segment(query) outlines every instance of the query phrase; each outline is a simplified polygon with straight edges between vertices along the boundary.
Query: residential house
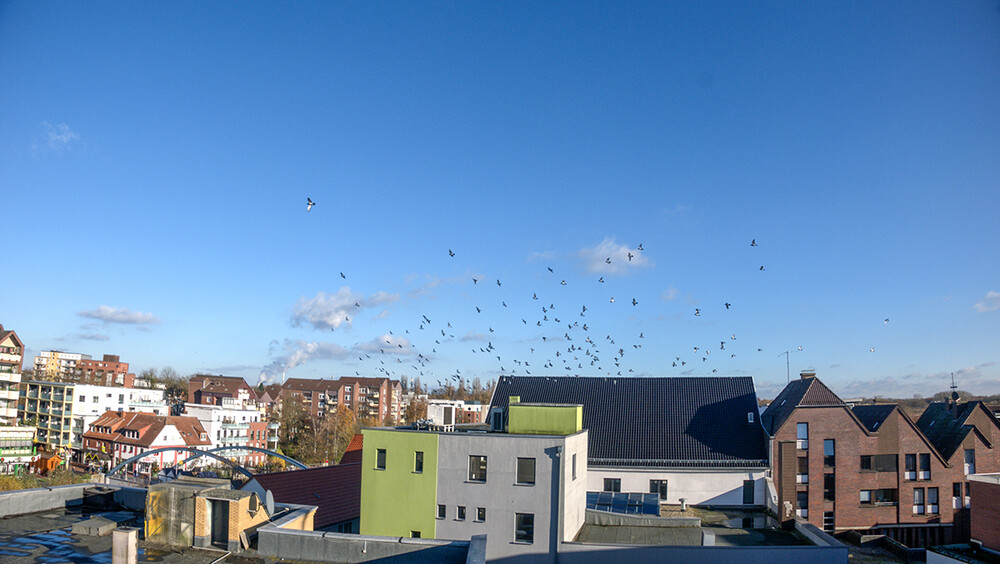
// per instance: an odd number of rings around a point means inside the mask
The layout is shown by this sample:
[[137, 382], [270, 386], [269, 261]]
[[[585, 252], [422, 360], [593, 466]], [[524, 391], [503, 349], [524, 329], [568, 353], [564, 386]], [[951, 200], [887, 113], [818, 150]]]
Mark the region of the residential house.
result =
[[187, 403], [207, 405], [221, 405], [224, 398], [229, 398], [241, 404], [252, 403], [256, 406], [257, 394], [246, 382], [242, 377], [216, 376], [199, 374], [191, 377], [188, 383], [188, 392]]
[[570, 403], [583, 405], [583, 427], [589, 430], [588, 458], [586, 464], [587, 491], [657, 493], [662, 503], [680, 504], [682, 497], [688, 504], [715, 506], [765, 506], [768, 465], [767, 439], [758, 416], [756, 393], [752, 377], [540, 377], [504, 376], [498, 380], [489, 408], [489, 424], [495, 429], [502, 428], [505, 411], [512, 397], [521, 402], [538, 403]]
[[11, 425], [16, 423], [17, 417], [17, 406], [23, 359], [24, 345], [17, 335], [13, 330], [6, 330], [0, 324], [0, 425]]
[[[105, 467], [110, 467], [143, 452], [166, 447], [184, 447], [206, 450], [212, 446], [208, 433], [195, 417], [157, 415], [150, 413], [114, 411], [108, 411], [92, 423], [83, 437], [83, 445], [87, 460], [103, 461]], [[186, 451], [167, 451], [150, 455], [128, 465], [125, 470], [148, 476], [152, 474], [154, 464], [159, 468], [177, 465], [189, 457], [190, 453]]]
[[279, 424], [275, 422], [267, 422], [262, 413], [254, 404], [242, 403], [235, 399], [226, 397], [220, 399], [218, 404], [184, 404], [184, 414], [196, 418], [209, 433], [212, 448], [228, 447], [231, 449], [222, 453], [225, 457], [235, 459], [242, 465], [260, 466], [266, 462], [267, 454], [237, 448], [246, 446], [264, 449], [276, 450], [278, 438], [277, 432]]

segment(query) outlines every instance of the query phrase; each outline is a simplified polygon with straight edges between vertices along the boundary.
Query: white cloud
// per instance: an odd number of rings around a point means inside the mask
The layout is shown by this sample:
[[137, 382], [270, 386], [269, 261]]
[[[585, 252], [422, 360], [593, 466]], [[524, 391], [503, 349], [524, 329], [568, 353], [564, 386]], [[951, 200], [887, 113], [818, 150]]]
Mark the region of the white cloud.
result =
[[[44, 131], [44, 143], [47, 148], [54, 151], [59, 151], [69, 146], [71, 142], [79, 140], [79, 135], [75, 132], [65, 123], [56, 124], [54, 125], [48, 122], [42, 122], [41, 125]], [[37, 149], [39, 144], [35, 143], [32, 148]]]
[[77, 316], [100, 320], [106, 323], [114, 323], [140, 325], [157, 324], [161, 321], [150, 313], [146, 313], [139, 311], [133, 311], [123, 308], [119, 308], [103, 305], [94, 310], [89, 310], [78, 312]]
[[472, 332], [474, 331], [470, 331], [460, 339], [462, 342], [473, 341], [486, 342], [490, 339], [486, 334], [478, 333]]
[[540, 252], [534, 252], [529, 255], [526, 259], [527, 262], [531, 262], [548, 261], [556, 258], [556, 253], [552, 251], [544, 251]]
[[668, 288], [664, 290], [661, 296], [661, 300], [666, 301], [672, 301], [677, 297], [678, 291], [674, 286], [668, 286]]
[[605, 238], [602, 242], [594, 247], [584, 248], [578, 252], [586, 270], [591, 273], [597, 273], [613, 275], [623, 274], [632, 269], [650, 266], [653, 264], [644, 256], [643, 252], [617, 243], [613, 238]]
[[102, 341], [106, 341], [110, 340], [110, 336], [104, 334], [94, 333], [81, 333], [76, 335], [77, 338], [85, 340]]
[[1000, 309], [1000, 292], [994, 291], [989, 291], [983, 299], [979, 301], [973, 306], [976, 311], [981, 312], [988, 312]]
[[399, 298], [398, 294], [391, 294], [384, 292], [378, 292], [366, 298], [359, 294], [351, 291], [350, 287], [343, 286], [334, 295], [319, 291], [312, 299], [301, 298], [294, 307], [292, 318], [292, 325], [297, 326], [308, 322], [313, 328], [324, 330], [339, 327], [344, 324], [350, 325], [352, 318], [366, 308], [397, 301]]

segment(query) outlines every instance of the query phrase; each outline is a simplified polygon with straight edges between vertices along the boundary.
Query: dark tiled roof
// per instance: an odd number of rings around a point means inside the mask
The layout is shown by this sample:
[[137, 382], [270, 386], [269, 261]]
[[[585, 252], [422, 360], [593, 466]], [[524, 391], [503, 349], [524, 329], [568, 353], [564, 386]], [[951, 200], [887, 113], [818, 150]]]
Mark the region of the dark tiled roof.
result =
[[[719, 467], [766, 466], [767, 454], [767, 439], [757, 417], [757, 400], [752, 377], [520, 377], [504, 376], [498, 380], [490, 408], [506, 407], [510, 396], [519, 396], [524, 403], [562, 403], [583, 405], [583, 427], [589, 431], [589, 461], [596, 466]], [[748, 423], [748, 413], [754, 413], [754, 423]]]
[[313, 505], [318, 507], [314, 520], [314, 528], [318, 529], [360, 517], [361, 477], [361, 463], [352, 463], [301, 470], [256, 475], [251, 480], [255, 480], [265, 490], [270, 490], [276, 502], [294, 504]]
[[761, 417], [764, 428], [772, 437], [796, 408], [802, 406], [847, 406], [844, 402], [815, 377], [791, 381], [769, 405]]
[[941, 402], [930, 403], [917, 422], [918, 427], [947, 461], [961, 445], [968, 433], [973, 429], [973, 425], [966, 425], [965, 421], [979, 402], [972, 402], [960, 403], [957, 407], [957, 417], [953, 415], [947, 403]]
[[879, 428], [897, 407], [895, 404], [876, 404], [872, 405], [858, 405], [853, 407], [852, 411], [858, 420], [871, 432], [877, 432]]

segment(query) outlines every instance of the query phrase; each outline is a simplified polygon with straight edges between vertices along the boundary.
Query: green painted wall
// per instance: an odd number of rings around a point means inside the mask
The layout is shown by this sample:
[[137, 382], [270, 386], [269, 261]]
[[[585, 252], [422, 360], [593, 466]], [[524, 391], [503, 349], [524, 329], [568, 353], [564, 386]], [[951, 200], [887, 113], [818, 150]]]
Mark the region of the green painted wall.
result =
[[[360, 533], [367, 535], [410, 537], [412, 531], [420, 531], [422, 538], [435, 538], [436, 530], [437, 471], [438, 465], [438, 437], [436, 433], [382, 429], [364, 429], [363, 438]], [[376, 469], [376, 459], [377, 449], [386, 449], [385, 470]], [[422, 473], [414, 472], [415, 451], [424, 452]]]
[[582, 430], [582, 405], [548, 405], [510, 404], [508, 408], [508, 432], [512, 434], [557, 435], [569, 435]]

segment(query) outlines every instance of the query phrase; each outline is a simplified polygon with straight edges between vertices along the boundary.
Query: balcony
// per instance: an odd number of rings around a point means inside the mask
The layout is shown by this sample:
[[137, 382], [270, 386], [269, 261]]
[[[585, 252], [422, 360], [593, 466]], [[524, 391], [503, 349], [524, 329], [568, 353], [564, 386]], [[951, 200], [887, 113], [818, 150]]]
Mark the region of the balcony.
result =
[[272, 430], [278, 430], [280, 426], [278, 422], [270, 422], [268, 423], [267, 424], [267, 429]]
[[221, 429], [226, 430], [242, 430], [249, 429], [249, 423], [224, 423], [221, 425]]

